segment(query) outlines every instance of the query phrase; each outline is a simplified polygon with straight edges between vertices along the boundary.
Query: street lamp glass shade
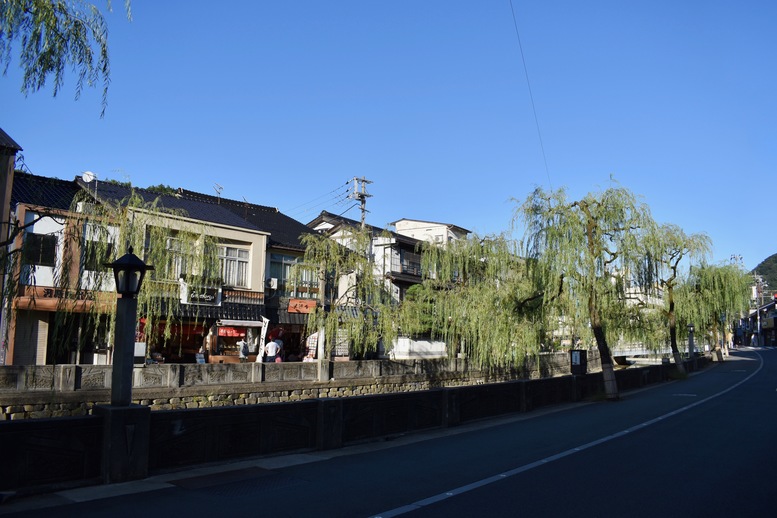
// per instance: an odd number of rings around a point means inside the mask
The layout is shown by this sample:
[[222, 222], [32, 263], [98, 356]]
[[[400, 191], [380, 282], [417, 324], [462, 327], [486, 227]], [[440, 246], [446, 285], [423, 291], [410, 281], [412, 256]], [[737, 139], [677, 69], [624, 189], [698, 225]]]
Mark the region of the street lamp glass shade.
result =
[[143, 273], [139, 271], [129, 271], [119, 270], [115, 272], [117, 292], [124, 294], [137, 294], [141, 284]]
[[105, 265], [112, 268], [114, 272], [117, 293], [123, 296], [135, 297], [140, 291], [146, 271], [155, 269], [154, 267], [147, 265], [133, 253], [132, 247], [129, 247], [128, 253], [115, 261]]
[[694, 329], [694, 324], [688, 324], [687, 328], [688, 328], [689, 333], [693, 333], [695, 328]]

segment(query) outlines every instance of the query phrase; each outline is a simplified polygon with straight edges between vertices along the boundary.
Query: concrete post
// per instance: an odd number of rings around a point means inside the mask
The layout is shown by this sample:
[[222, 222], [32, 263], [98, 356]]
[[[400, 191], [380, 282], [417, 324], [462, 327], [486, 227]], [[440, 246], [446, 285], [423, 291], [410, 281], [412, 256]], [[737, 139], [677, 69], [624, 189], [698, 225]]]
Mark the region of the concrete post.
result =
[[103, 483], [113, 483], [144, 478], [148, 475], [148, 466], [150, 434], [150, 407], [131, 404], [132, 399], [135, 327], [137, 314], [137, 299], [133, 296], [122, 296], [117, 299], [117, 304], [111, 386], [111, 405], [95, 407], [95, 415], [103, 416], [102, 475]]
[[133, 366], [134, 362], [134, 343], [137, 309], [137, 299], [133, 297], [120, 296], [117, 300], [115, 335], [115, 344], [113, 360], [111, 391], [111, 406], [127, 406], [131, 404]]
[[148, 477], [148, 467], [150, 443], [150, 408], [142, 405], [114, 406], [99, 405], [94, 407], [94, 414], [103, 417], [102, 463], [101, 468], [103, 483], [107, 484], [142, 479]]

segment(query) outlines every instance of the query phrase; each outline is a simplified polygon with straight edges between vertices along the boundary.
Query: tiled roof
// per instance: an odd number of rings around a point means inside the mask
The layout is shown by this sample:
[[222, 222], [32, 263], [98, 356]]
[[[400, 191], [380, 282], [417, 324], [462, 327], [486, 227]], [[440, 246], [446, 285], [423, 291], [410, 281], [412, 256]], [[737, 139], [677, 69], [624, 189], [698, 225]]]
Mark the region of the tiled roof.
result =
[[96, 197], [100, 200], [107, 201], [118, 204], [126, 203], [133, 191], [137, 195], [141, 197], [145, 203], [156, 203], [158, 207], [177, 212], [181, 211], [186, 217], [204, 222], [213, 223], [251, 230], [263, 230], [235, 214], [235, 213], [222, 206], [172, 194], [162, 194], [158, 192], [145, 189], [133, 188], [110, 182], [100, 182], [96, 180], [86, 183], [79, 176], [76, 181], [91, 193], [96, 193]]
[[268, 240], [268, 247], [283, 248], [300, 251], [304, 251], [305, 248], [300, 239], [302, 234], [314, 234], [314, 231], [302, 223], [280, 212], [277, 208], [253, 204], [243, 201], [232, 200], [181, 189], [177, 191], [182, 198], [202, 201], [225, 208], [262, 230], [270, 233]]
[[14, 175], [11, 202], [12, 206], [23, 203], [56, 209], [69, 210], [75, 196], [81, 189], [75, 182], [53, 178], [44, 177], [17, 171]]
[[0, 149], [9, 149], [15, 152], [17, 151], [21, 151], [22, 149], [5, 131], [0, 128]]
[[[323, 210], [318, 216], [307, 224], [307, 226], [312, 227], [316, 226], [320, 223], [325, 222], [337, 226], [353, 226], [360, 227], [362, 222], [345, 217], [333, 214]], [[365, 227], [369, 229], [374, 233], [379, 233], [384, 230], [366, 223]]]
[[[326, 211], [322, 211], [318, 217], [308, 223], [309, 227], [313, 228], [319, 224], [325, 222], [331, 224], [336, 228], [341, 226], [350, 227], [360, 227], [362, 222], [341, 216], [332, 214]], [[416, 244], [420, 242], [419, 240], [411, 237], [402, 235], [392, 231], [367, 224], [365, 227], [370, 230], [373, 236], [378, 236], [386, 232], [393, 238], [398, 241], [410, 244]]]

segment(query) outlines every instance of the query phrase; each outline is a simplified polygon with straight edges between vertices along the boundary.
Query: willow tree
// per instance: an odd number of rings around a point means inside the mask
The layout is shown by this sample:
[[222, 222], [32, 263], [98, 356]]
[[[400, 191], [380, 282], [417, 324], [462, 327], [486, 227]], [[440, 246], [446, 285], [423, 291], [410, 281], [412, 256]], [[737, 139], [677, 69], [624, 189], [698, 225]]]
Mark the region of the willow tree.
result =
[[469, 361], [482, 368], [522, 365], [525, 355], [538, 353], [542, 342], [546, 338], [539, 296], [532, 288], [526, 275], [526, 264], [518, 255], [518, 244], [503, 235], [481, 238], [475, 236], [451, 242], [444, 247], [434, 244], [424, 244], [422, 255], [423, 283], [411, 289], [401, 307], [399, 321], [401, 333], [409, 335], [427, 335], [447, 342], [449, 354], [465, 354]]
[[628, 280], [637, 286], [648, 286], [651, 282], [650, 276], [654, 269], [647, 258], [641, 239], [642, 232], [653, 224], [648, 208], [637, 201], [635, 196], [625, 188], [613, 187], [599, 193], [590, 193], [578, 201], [569, 201], [564, 190], [546, 192], [539, 187], [516, 209], [515, 222], [521, 220], [526, 224], [525, 256], [530, 260], [532, 279], [543, 291], [543, 304], [560, 315], [562, 325], [573, 330], [578, 335], [585, 335], [587, 328], [593, 334], [601, 359], [606, 397], [613, 400], [619, 397], [613, 368], [608, 336], [615, 337], [628, 327], [633, 318], [625, 288]]
[[685, 372], [684, 366], [677, 342], [676, 290], [681, 280], [680, 263], [686, 258], [692, 261], [701, 261], [709, 254], [711, 246], [710, 238], [705, 234], [697, 234], [687, 235], [679, 226], [671, 224], [664, 224], [654, 228], [653, 232], [647, 238], [648, 246], [656, 267], [656, 288], [662, 289], [664, 305], [661, 311], [669, 334], [669, 341], [675, 364], [680, 372]]
[[333, 236], [322, 234], [306, 234], [300, 237], [306, 249], [302, 262], [292, 269], [292, 278], [296, 283], [312, 270], [317, 272], [319, 283], [324, 286], [323, 304], [314, 308], [308, 318], [308, 328], [312, 330], [324, 330], [327, 355], [337, 345], [346, 345], [353, 354], [362, 355], [376, 351], [381, 342], [390, 347], [397, 334], [395, 315], [396, 308], [382, 278], [376, 270], [371, 260], [371, 251], [373, 236], [369, 229], [346, 227]]
[[[54, 280], [57, 293], [57, 310], [52, 329], [58, 356], [68, 352], [80, 353], [87, 344], [112, 341], [116, 307], [113, 289], [113, 273], [106, 265], [124, 254], [130, 246], [156, 269], [147, 276], [138, 298], [138, 315], [146, 319], [145, 333], [148, 346], [175, 346], [171, 329], [181, 318], [179, 277], [181, 273], [194, 274], [187, 280], [193, 289], [208, 287], [219, 274], [215, 238], [209, 235], [205, 224], [187, 220], [185, 212], [165, 209], [159, 196], [147, 202], [135, 189], [127, 198], [120, 200], [103, 200], [98, 204], [89, 192], [82, 191], [74, 198], [67, 224], [63, 227], [64, 245]], [[11, 290], [16, 290], [19, 284], [35, 284], [34, 267], [24, 276], [24, 266], [19, 264], [18, 274], [13, 277]], [[192, 306], [196, 312], [200, 306]]]
[[[57, 95], [64, 82], [67, 69], [76, 71], [76, 100], [85, 86], [91, 86], [100, 81], [103, 86], [101, 117], [107, 105], [107, 94], [110, 81], [110, 67], [107, 24], [98, 7], [91, 3], [81, 1], [69, 2], [57, 0], [1, 0], [0, 5], [0, 64], [5, 74], [12, 59], [12, 49], [15, 41], [20, 45], [18, 60], [23, 71], [22, 92], [26, 95], [37, 91], [44, 87], [49, 77], [53, 78], [53, 96]], [[128, 19], [131, 19], [130, 0], [125, 0], [125, 7]], [[111, 0], [106, 0], [106, 10], [111, 11]]]
[[714, 265], [704, 264], [690, 270], [688, 278], [677, 292], [678, 306], [677, 311], [679, 320], [685, 325], [692, 324], [701, 335], [703, 333], [722, 343], [727, 352], [727, 341], [726, 334], [728, 323], [739, 317], [749, 309], [752, 278], [739, 264], [726, 264]]

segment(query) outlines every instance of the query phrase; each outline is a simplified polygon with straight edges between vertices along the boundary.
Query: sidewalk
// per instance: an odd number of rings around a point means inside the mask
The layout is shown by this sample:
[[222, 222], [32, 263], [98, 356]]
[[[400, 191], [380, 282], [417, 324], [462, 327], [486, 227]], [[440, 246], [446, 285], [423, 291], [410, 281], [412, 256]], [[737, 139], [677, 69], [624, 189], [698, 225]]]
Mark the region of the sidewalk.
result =
[[266, 473], [297, 465], [322, 461], [341, 456], [353, 455], [391, 448], [451, 435], [460, 434], [505, 423], [532, 419], [574, 407], [592, 404], [589, 400], [538, 409], [530, 413], [502, 416], [465, 424], [450, 428], [444, 428], [409, 434], [402, 434], [360, 444], [348, 446], [340, 449], [255, 458], [182, 469], [178, 471], [155, 475], [141, 480], [112, 484], [89, 486], [24, 496], [0, 493], [0, 515], [65, 506], [69, 504], [133, 494], [140, 494], [174, 487], [201, 488], [239, 481], [243, 479], [256, 478], [258, 473]]
[[[241, 480], [255, 478], [291, 466], [322, 461], [342, 456], [355, 455], [472, 431], [511, 422], [528, 420], [580, 406], [594, 404], [591, 400], [540, 408], [531, 412], [496, 417], [464, 424], [450, 428], [441, 428], [415, 433], [398, 435], [334, 450], [315, 451], [231, 461], [204, 466], [193, 467], [156, 475], [140, 480], [122, 483], [81, 487], [25, 496], [0, 493], [0, 515], [28, 511], [54, 508], [74, 503], [83, 502], [132, 494], [139, 494], [176, 487], [193, 488], [202, 488], [231, 483], [237, 483]], [[662, 386], [659, 382], [627, 393], [632, 394]], [[694, 376], [709, 370], [705, 369], [689, 374]], [[740, 348], [739, 351], [754, 350], [750, 348]]]

